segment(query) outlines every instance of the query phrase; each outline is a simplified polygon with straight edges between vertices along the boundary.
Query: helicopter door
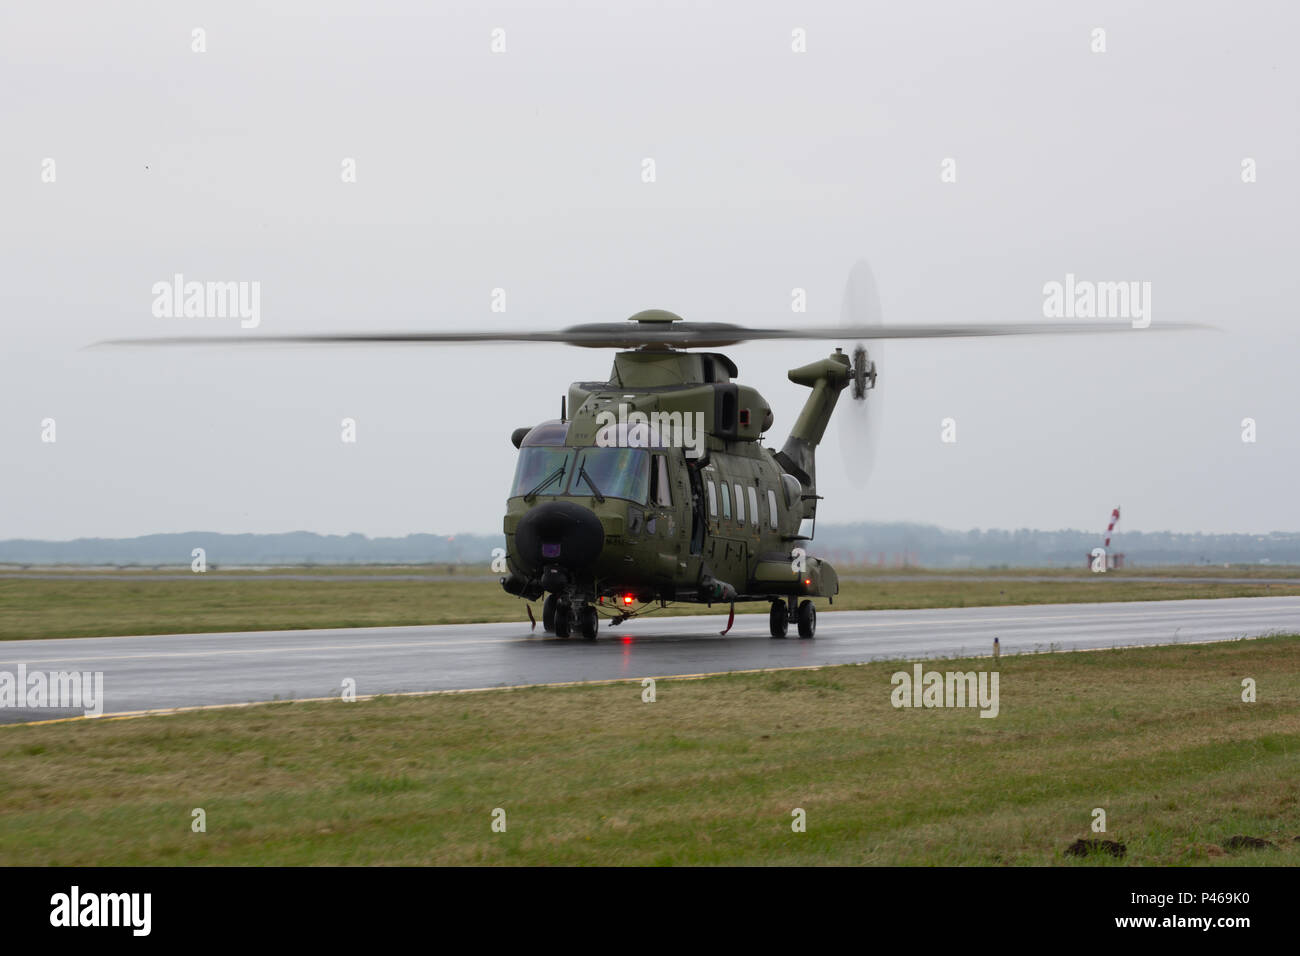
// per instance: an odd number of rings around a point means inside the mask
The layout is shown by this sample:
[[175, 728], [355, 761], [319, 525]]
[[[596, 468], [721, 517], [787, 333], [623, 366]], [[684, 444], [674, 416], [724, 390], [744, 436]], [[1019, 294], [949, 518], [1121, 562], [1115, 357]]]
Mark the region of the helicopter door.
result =
[[[747, 581], [747, 544], [744, 539], [743, 498], [738, 498], [740, 485], [732, 483], [725, 472], [720, 471], [715, 475], [719, 479], [716, 494], [717, 510], [710, 536], [709, 561], [715, 576], [732, 584], [743, 592]], [[733, 488], [737, 490], [737, 495], [733, 496]]]
[[692, 519], [690, 545], [690, 554], [698, 555], [702, 554], [706, 524], [705, 503], [702, 480], [698, 467], [692, 467], [688, 461], [686, 468], [689, 477], [692, 505]]

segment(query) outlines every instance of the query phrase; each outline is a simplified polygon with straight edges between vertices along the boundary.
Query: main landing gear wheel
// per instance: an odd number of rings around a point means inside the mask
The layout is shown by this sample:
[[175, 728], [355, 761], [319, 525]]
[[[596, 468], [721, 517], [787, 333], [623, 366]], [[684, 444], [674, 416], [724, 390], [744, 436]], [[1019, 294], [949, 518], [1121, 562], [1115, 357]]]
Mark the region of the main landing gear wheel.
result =
[[594, 606], [588, 605], [583, 607], [579, 613], [579, 626], [581, 635], [584, 640], [592, 641], [596, 640], [599, 626], [599, 619], [598, 614]]
[[557, 602], [555, 610], [554, 625], [554, 630], [557, 637], [566, 639], [570, 637], [572, 621], [572, 615], [569, 605], [565, 602]]
[[789, 611], [785, 600], [772, 601], [769, 619], [771, 637], [783, 639], [787, 637], [789, 621]]
[[556, 611], [559, 600], [558, 596], [553, 593], [547, 596], [543, 606], [542, 621], [545, 632], [554, 633], [556, 625]]
[[800, 638], [806, 639], [815, 637], [816, 623], [816, 609], [814, 603], [810, 600], [804, 600], [799, 604], [797, 615], [798, 631]]

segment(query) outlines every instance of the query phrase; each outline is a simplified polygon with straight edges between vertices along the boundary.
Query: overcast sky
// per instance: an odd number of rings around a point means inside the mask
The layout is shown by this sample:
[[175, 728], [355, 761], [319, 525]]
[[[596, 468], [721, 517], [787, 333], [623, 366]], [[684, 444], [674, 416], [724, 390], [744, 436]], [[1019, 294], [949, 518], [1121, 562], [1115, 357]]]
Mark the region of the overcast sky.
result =
[[[1293, 3], [912, 3], [561, 4], [7, 3], [0, 14], [0, 450], [0, 538], [114, 536], [180, 531], [402, 534], [499, 531], [515, 456], [510, 431], [554, 415], [569, 381], [607, 376], [611, 354], [563, 347], [82, 350], [97, 340], [132, 336], [523, 327], [545, 329], [665, 307], [693, 319], [772, 325], [837, 321], [843, 279], [857, 257], [872, 264], [888, 322], [1042, 321], [1044, 284], [1065, 279], [1150, 281], [1153, 322], [1212, 322], [1221, 332], [890, 343], [878, 379], [885, 410], [877, 468], [861, 490], [845, 480], [834, 424], [821, 459], [822, 522], [913, 520], [953, 527], [1102, 528], [1116, 504], [1128, 530], [1300, 531], [1297, 357], [1300, 70]], [[187, 280], [260, 282], [260, 326], [242, 332], [238, 318], [156, 318], [152, 287], [180, 272]], [[834, 342], [739, 346], [726, 350], [774, 407], [779, 448], [806, 393], [784, 371], [826, 355]], [[791, 289], [807, 289], [808, 313], [791, 314]], [[341, 441], [342, 418], [356, 419], [357, 442]], [[492, 313], [492, 289], [506, 290], [506, 313]], [[942, 443], [940, 421], [951, 417], [958, 441]], [[1256, 420], [1256, 442], [1241, 441], [1245, 417]], [[1257, 182], [1242, 182], [1245, 158], [1254, 159]], [[54, 419], [56, 442], [43, 441], [43, 419]], [[957, 181], [940, 180], [951, 157]]]

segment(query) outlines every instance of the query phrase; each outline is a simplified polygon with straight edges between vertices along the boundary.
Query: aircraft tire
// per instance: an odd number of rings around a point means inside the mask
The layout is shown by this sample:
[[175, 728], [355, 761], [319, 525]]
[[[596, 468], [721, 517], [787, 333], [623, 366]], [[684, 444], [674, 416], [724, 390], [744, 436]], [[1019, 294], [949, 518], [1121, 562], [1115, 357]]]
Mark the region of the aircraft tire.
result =
[[599, 625], [599, 618], [595, 607], [588, 605], [583, 607], [579, 613], [579, 625], [582, 638], [588, 641], [596, 641]]
[[772, 601], [769, 618], [771, 638], [782, 639], [787, 638], [789, 621], [789, 613], [787, 605], [783, 599]]
[[798, 632], [801, 639], [808, 639], [815, 637], [816, 623], [816, 609], [814, 603], [810, 600], [804, 600], [799, 605], [797, 614]]

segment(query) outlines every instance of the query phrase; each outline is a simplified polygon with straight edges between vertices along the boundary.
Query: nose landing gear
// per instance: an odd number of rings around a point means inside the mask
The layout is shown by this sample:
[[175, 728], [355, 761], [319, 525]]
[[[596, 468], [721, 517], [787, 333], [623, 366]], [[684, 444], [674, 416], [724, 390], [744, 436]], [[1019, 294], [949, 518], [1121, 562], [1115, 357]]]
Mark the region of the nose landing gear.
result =
[[549, 633], [553, 633], [560, 638], [569, 638], [575, 628], [584, 640], [594, 641], [597, 637], [599, 624], [598, 614], [594, 606], [586, 603], [575, 605], [553, 593], [547, 596], [543, 606], [543, 627]]
[[580, 632], [584, 640], [593, 641], [597, 638], [599, 623], [598, 613], [593, 605], [584, 605], [578, 615]]
[[569, 603], [557, 599], [554, 616], [554, 632], [558, 638], [570, 638], [572, 619]]

